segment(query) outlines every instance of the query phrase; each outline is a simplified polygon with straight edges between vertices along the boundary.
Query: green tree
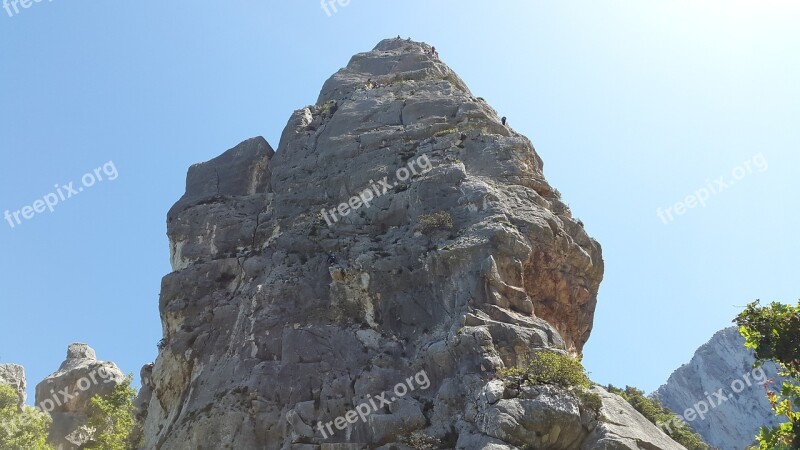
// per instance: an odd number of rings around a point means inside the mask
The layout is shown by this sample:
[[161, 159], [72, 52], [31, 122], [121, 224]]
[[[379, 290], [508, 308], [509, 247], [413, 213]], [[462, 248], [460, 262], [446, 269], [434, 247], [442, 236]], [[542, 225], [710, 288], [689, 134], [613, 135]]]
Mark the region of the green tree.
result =
[[86, 425], [95, 430], [92, 441], [84, 448], [108, 450], [127, 450], [137, 448], [139, 442], [132, 442], [132, 437], [135, 433], [138, 424], [135, 417], [134, 401], [136, 396], [136, 391], [131, 385], [132, 375], [128, 375], [122, 384], [116, 386], [111, 393], [103, 397], [96, 395], [90, 400], [89, 420]]
[[711, 447], [703, 441], [701, 436], [695, 432], [673, 412], [664, 406], [657, 400], [646, 397], [644, 392], [634, 387], [627, 386], [624, 391], [609, 384], [607, 390], [622, 397], [635, 409], [651, 422], [659, 427], [674, 440], [690, 450], [709, 450]]
[[773, 302], [768, 306], [761, 306], [758, 300], [749, 304], [743, 312], [734, 320], [746, 342], [746, 346], [754, 350], [756, 358], [756, 368], [766, 361], [774, 361], [780, 369], [780, 374], [787, 378], [781, 387], [780, 392], [768, 391], [767, 395], [776, 415], [786, 417], [789, 421], [772, 428], [762, 427], [757, 437], [758, 449], [765, 450], [787, 450], [800, 448], [800, 381], [800, 301], [794, 306]]
[[0, 385], [0, 448], [4, 450], [48, 450], [52, 448], [46, 443], [51, 420], [49, 415], [25, 404], [20, 411], [18, 405], [19, 399], [16, 391], [12, 386]]

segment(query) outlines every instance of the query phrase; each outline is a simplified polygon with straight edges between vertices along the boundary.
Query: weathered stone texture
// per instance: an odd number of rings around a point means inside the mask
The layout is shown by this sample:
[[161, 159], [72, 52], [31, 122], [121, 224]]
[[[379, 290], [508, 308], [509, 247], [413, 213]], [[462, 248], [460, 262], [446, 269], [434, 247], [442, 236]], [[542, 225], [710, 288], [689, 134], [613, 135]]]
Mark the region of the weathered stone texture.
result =
[[[317, 104], [292, 113], [275, 153], [262, 138], [248, 140], [216, 159], [190, 168], [186, 194], [169, 213], [168, 226], [174, 271], [163, 279], [160, 302], [165, 342], [148, 376], [145, 434], [147, 449], [311, 449], [410, 448], [410, 439], [435, 439], [463, 449], [510, 449], [545, 432], [547, 448], [566, 449], [606, 434], [569, 392], [541, 386], [520, 399], [506, 398], [490, 404], [485, 394], [497, 369], [524, 364], [536, 348], [579, 353], [589, 336], [603, 267], [601, 250], [543, 176], [542, 162], [528, 139], [502, 124], [496, 111], [470, 93], [465, 84], [422, 43], [390, 39], [357, 56], [325, 83]], [[374, 398], [422, 370], [429, 376], [430, 387], [416, 390], [332, 436], [323, 437], [317, 426], [343, 415], [370, 396]], [[353, 212], [331, 210], [371, 188], [369, 207], [353, 200]], [[426, 224], [447, 213], [452, 223]], [[388, 189], [372, 189], [386, 182]]]

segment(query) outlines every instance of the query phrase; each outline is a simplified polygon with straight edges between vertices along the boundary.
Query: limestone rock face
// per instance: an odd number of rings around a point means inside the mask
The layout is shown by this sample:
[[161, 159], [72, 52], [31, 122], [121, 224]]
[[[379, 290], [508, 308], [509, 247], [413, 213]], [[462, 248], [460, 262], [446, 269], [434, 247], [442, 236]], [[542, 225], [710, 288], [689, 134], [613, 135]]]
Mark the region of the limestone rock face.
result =
[[[495, 379], [486, 384], [477, 398], [474, 409], [477, 413], [473, 421], [482, 434], [477, 437], [467, 433], [463, 434], [455, 447], [461, 449], [475, 449], [492, 448], [489, 444], [504, 448], [566, 449], [599, 450], [615, 449], [626, 450], [652, 449], [671, 450], [686, 450], [640, 414], [622, 398], [597, 386], [589, 390], [602, 399], [601, 415], [586, 409], [574, 393], [554, 386], [524, 386], [518, 390], [512, 389]], [[471, 405], [466, 411], [474, 410]]]
[[601, 396], [603, 404], [601, 411], [603, 417], [581, 448], [585, 450], [611, 450], [670, 449], [679, 450], [686, 448], [676, 443], [655, 425], [639, 413], [626, 401], [622, 397], [610, 393], [599, 387], [595, 387], [591, 390]]
[[49, 413], [53, 420], [48, 440], [55, 446], [65, 450], [76, 449], [89, 440], [91, 434], [84, 426], [87, 420], [91, 397], [95, 395], [109, 395], [113, 389], [124, 381], [125, 376], [114, 363], [98, 361], [94, 350], [86, 344], [75, 343], [69, 346], [66, 358], [57, 371], [46, 378], [36, 386], [36, 406]]
[[578, 354], [589, 336], [603, 267], [600, 245], [590, 238], [542, 174], [542, 162], [528, 139], [503, 125], [494, 109], [471, 94], [464, 83], [422, 43], [391, 39], [355, 57], [325, 83], [317, 104], [292, 113], [275, 153], [262, 137], [245, 141], [217, 158], [189, 169], [186, 194], [170, 211], [167, 222], [174, 271], [162, 280], [160, 306], [164, 337], [156, 363], [144, 371], [148, 391], [141, 397], [146, 449], [314, 449], [327, 450], [420, 448], [422, 442], [459, 449], [510, 449], [544, 432], [547, 449], [572, 449], [594, 436], [597, 424], [569, 392], [544, 388], [507, 398], [492, 379], [497, 368], [525, 364], [532, 351], [543, 348]]
[[14, 364], [0, 364], [0, 385], [4, 385], [11, 386], [16, 389], [19, 397], [19, 406], [22, 407], [27, 399], [26, 388], [26, 378], [24, 369], [22, 366]]
[[[671, 375], [666, 384], [660, 387], [653, 395], [667, 407], [684, 416], [687, 423], [711, 445], [724, 450], [743, 450], [754, 442], [760, 426], [776, 426], [779, 422], [767, 401], [764, 383], [773, 379], [772, 389], [778, 389], [782, 381], [774, 364], [765, 364], [761, 369], [753, 370], [755, 359], [753, 351], [746, 348], [744, 339], [734, 326], [718, 332], [705, 344], [698, 349], [689, 363], [682, 366]], [[707, 408], [708, 412], [701, 418], [684, 412], [691, 410], [698, 411]]]

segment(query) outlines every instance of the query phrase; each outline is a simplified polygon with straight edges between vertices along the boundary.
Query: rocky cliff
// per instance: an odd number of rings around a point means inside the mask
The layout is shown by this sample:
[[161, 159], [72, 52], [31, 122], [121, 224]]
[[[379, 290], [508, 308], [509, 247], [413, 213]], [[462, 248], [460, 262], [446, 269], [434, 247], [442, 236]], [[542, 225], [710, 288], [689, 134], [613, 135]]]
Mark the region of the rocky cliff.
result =
[[317, 103], [292, 113], [276, 151], [262, 138], [249, 139], [213, 160], [190, 167], [185, 194], [167, 214], [173, 272], [162, 280], [160, 306], [164, 337], [155, 365], [143, 368], [146, 389], [140, 397], [147, 449], [396, 449], [419, 448], [497, 449], [529, 448], [546, 449], [681, 449], [617, 397], [595, 387], [603, 402], [604, 421], [569, 390], [543, 386], [512, 391], [493, 378], [499, 368], [523, 365], [534, 351], [545, 349], [578, 355], [590, 334], [603, 265], [600, 248], [542, 175], [543, 164], [529, 140], [508, 127], [486, 102], [473, 96], [460, 78], [425, 44], [392, 38], [357, 56], [325, 83]]
[[699, 348], [689, 363], [682, 366], [671, 375], [666, 384], [659, 388], [654, 394], [664, 405], [679, 414], [708, 443], [722, 450], [743, 450], [753, 442], [761, 426], [773, 426], [779, 423], [766, 397], [765, 388], [780, 386], [781, 380], [774, 364], [765, 364], [762, 368], [753, 369], [755, 358], [753, 352], [745, 347], [744, 339], [736, 328], [732, 327], [716, 333], [709, 342]]

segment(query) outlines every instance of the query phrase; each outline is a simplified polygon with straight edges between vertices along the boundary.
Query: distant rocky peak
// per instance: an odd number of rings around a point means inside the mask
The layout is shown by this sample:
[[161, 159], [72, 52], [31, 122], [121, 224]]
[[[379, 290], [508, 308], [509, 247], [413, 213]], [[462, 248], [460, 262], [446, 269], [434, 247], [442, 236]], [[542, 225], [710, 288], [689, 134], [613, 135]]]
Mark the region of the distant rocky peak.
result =
[[439, 59], [438, 52], [434, 53], [434, 47], [422, 42], [394, 38], [382, 40], [372, 51], [355, 54], [350, 60], [348, 65], [325, 82], [318, 98], [317, 105], [321, 105], [328, 101], [345, 99], [353, 92], [365, 86], [385, 87], [400, 82], [427, 82], [439, 79], [451, 82], [453, 86], [469, 97], [473, 97], [466, 84], [443, 62]]
[[60, 371], [64, 370], [68, 370], [72, 367], [88, 362], [97, 361], [95, 350], [83, 343], [73, 343], [68, 346], [66, 358], [62, 363], [59, 369]]
[[689, 362], [677, 369], [653, 395], [667, 407], [676, 413], [708, 443], [722, 450], [743, 450], [753, 443], [760, 426], [776, 426], [779, 422], [766, 396], [766, 390], [770, 385], [774, 389], [782, 383], [776, 365], [769, 362], [758, 368], [754, 368], [755, 358], [754, 351], [745, 347], [745, 341], [736, 327], [729, 327], [718, 332], [706, 343], [699, 347]]
[[26, 390], [26, 378], [23, 366], [15, 364], [0, 364], [0, 385], [5, 385], [13, 387], [16, 390], [19, 397], [19, 406], [21, 407], [25, 402], [27, 397]]

